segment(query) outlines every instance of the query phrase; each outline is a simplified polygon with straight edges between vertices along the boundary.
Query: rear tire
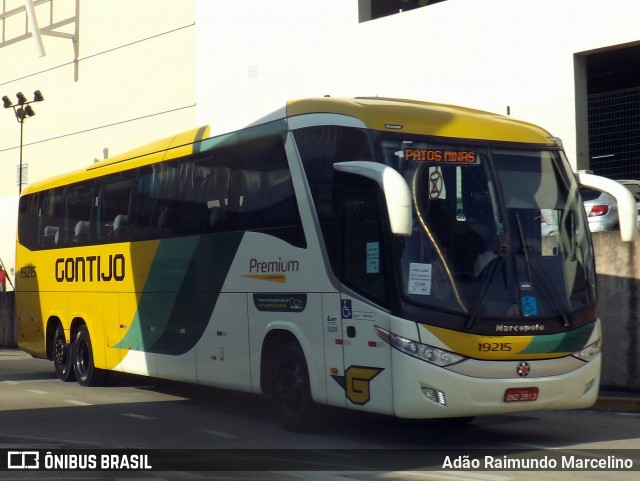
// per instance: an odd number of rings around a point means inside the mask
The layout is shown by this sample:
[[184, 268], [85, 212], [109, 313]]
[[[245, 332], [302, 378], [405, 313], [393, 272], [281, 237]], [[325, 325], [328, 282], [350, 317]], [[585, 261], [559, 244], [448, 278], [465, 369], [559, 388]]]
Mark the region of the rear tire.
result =
[[104, 383], [105, 375], [105, 371], [95, 367], [91, 342], [88, 330], [85, 325], [81, 325], [76, 332], [73, 344], [73, 366], [76, 379], [81, 386], [98, 386]]
[[67, 382], [75, 380], [75, 375], [73, 365], [73, 355], [72, 343], [67, 343], [62, 326], [58, 324], [54, 332], [52, 355], [55, 370], [57, 378], [62, 381]]
[[273, 364], [273, 372], [270, 391], [276, 416], [280, 422], [286, 429], [297, 432], [309, 431], [317, 427], [318, 423], [316, 418], [317, 408], [311, 397], [310, 383], [307, 365], [302, 349], [297, 343], [289, 342], [279, 349]]

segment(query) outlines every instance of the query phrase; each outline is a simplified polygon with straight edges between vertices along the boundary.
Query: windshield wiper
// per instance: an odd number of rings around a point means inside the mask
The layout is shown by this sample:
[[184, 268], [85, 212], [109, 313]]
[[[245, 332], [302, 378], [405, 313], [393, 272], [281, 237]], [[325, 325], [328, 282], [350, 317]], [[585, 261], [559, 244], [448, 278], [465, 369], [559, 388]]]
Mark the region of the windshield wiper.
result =
[[505, 284], [505, 289], [507, 288], [506, 283], [506, 275], [504, 271], [506, 266], [504, 260], [510, 250], [508, 246], [504, 241], [503, 236], [499, 236], [500, 247], [496, 257], [490, 261], [481, 274], [482, 282], [478, 298], [473, 305], [465, 324], [465, 328], [470, 329], [477, 322], [480, 310], [484, 307], [486, 300], [486, 295], [493, 281], [498, 268], [501, 267], [503, 272], [503, 277]]
[[541, 290], [543, 295], [548, 299], [554, 311], [558, 312], [562, 318], [563, 327], [570, 327], [572, 323], [570, 317], [570, 310], [561, 299], [557, 291], [550, 287], [546, 281], [544, 273], [539, 272], [541, 268], [538, 262], [536, 255], [530, 255], [531, 247], [527, 244], [520, 218], [519, 212], [515, 212], [516, 224], [522, 248], [528, 275], [530, 283]]

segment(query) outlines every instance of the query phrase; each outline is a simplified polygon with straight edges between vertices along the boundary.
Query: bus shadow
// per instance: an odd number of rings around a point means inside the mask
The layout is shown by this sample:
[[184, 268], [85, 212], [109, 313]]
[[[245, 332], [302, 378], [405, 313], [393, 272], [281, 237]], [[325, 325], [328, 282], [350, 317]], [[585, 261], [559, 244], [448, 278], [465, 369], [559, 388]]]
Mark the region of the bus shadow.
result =
[[[593, 413], [588, 410], [553, 411], [477, 417], [466, 424], [455, 420], [415, 420], [332, 407], [321, 406], [318, 410], [318, 421], [314, 430], [301, 433], [290, 433], [278, 424], [271, 412], [270, 399], [266, 396], [184, 383], [122, 374], [117, 374], [110, 377], [109, 386], [133, 386], [142, 389], [186, 399], [189, 404], [205, 409], [213, 415], [234, 418], [269, 426], [270, 430], [280, 431], [285, 439], [296, 439], [299, 435], [306, 439], [325, 440], [338, 438], [346, 445], [371, 445], [386, 447], [425, 449], [457, 448], [466, 449], [478, 449], [535, 445], [557, 447], [594, 442], [604, 442], [624, 439], [624, 430], [609, 429], [605, 430], [586, 425], [585, 418]], [[630, 422], [616, 413], [599, 413], [603, 416], [610, 416], [612, 423], [626, 424]]]

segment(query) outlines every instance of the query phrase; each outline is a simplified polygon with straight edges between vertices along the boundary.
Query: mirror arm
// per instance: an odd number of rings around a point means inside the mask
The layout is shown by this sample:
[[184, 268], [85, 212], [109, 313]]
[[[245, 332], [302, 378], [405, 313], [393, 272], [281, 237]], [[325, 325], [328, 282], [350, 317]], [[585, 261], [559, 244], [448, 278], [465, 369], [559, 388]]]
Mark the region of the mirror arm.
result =
[[392, 232], [397, 235], [404, 236], [410, 236], [412, 232], [412, 219], [411, 196], [409, 187], [402, 175], [394, 169], [386, 165], [369, 161], [348, 161], [344, 162], [334, 163], [334, 168], [338, 171], [362, 176], [374, 180], [383, 190], [386, 201], [388, 214]]
[[577, 180], [582, 186], [606, 192], [612, 195], [616, 200], [618, 207], [620, 234], [623, 242], [627, 242], [635, 240], [637, 235], [637, 207], [635, 199], [632, 194], [625, 186], [614, 180], [599, 176], [583, 171], [579, 171], [576, 175]]

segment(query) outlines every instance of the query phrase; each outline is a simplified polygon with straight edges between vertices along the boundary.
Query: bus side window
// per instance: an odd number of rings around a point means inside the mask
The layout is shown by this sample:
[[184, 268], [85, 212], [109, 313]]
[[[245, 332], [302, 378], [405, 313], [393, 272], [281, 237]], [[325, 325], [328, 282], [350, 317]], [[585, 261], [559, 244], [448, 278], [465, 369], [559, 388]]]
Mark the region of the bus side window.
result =
[[43, 238], [44, 228], [40, 214], [40, 199], [41, 193], [34, 193], [36, 194], [26, 195], [21, 198], [19, 204], [19, 214], [21, 221], [18, 225], [18, 238], [21, 244], [32, 250], [42, 246], [44, 241]]
[[295, 140], [302, 160], [308, 187], [312, 197], [313, 204], [322, 230], [322, 234], [332, 267], [335, 272], [339, 270], [339, 253], [341, 245], [337, 235], [339, 222], [334, 200], [335, 191], [334, 182], [335, 171], [333, 164], [337, 162], [359, 160], [373, 160], [373, 153], [367, 135], [363, 130], [357, 128], [334, 126], [314, 126], [299, 129], [294, 131]]
[[159, 238], [167, 237], [173, 235], [173, 230], [169, 228], [170, 218], [169, 200], [173, 173], [172, 166], [165, 164], [155, 164], [138, 169], [135, 174], [134, 207], [131, 215], [128, 220], [132, 237], [136, 240]]
[[93, 181], [88, 181], [77, 184], [73, 184], [67, 187], [64, 194], [64, 203], [65, 215], [62, 241], [64, 245], [86, 244], [94, 239], [95, 229], [95, 224], [94, 211], [93, 207], [95, 202], [94, 185]]
[[132, 185], [132, 171], [126, 171], [107, 176], [99, 180], [97, 204], [97, 217], [96, 222], [97, 238], [101, 241], [123, 241], [128, 239], [128, 219], [130, 212], [131, 195]]
[[206, 158], [196, 162], [194, 168], [194, 200], [203, 210], [204, 218], [200, 220], [201, 230], [205, 232], [221, 232], [226, 230], [226, 219], [229, 194], [230, 170], [226, 165], [225, 159], [218, 159], [216, 155], [210, 155]]
[[154, 180], [152, 166], [147, 166], [136, 170], [134, 178], [134, 184], [135, 188], [133, 193], [134, 203], [132, 214], [129, 219], [130, 230], [133, 238], [138, 240], [151, 238], [151, 229], [152, 217], [154, 214], [154, 201], [151, 195]]
[[343, 212], [342, 219], [343, 242], [342, 247], [342, 274], [345, 284], [367, 295], [376, 301], [385, 304], [387, 292], [386, 286], [382, 240], [382, 233], [379, 208], [377, 197], [377, 185], [372, 192], [348, 192], [343, 200], [342, 207]]
[[284, 148], [283, 140], [280, 135], [268, 135], [268, 136], [245, 139], [235, 146], [229, 190], [228, 217], [229, 229], [258, 231], [277, 237], [293, 245], [306, 248], [306, 242], [299, 213], [292, 180]]
[[54, 188], [40, 194], [40, 200], [39, 213], [40, 219], [39, 223], [42, 229], [42, 239], [41, 248], [50, 248], [61, 244], [61, 235], [60, 231], [64, 220], [62, 214], [63, 209], [62, 198], [62, 188]]

